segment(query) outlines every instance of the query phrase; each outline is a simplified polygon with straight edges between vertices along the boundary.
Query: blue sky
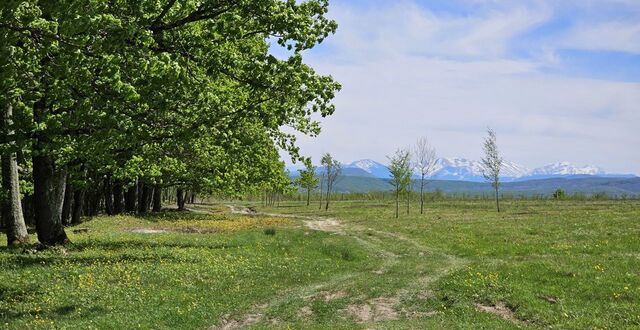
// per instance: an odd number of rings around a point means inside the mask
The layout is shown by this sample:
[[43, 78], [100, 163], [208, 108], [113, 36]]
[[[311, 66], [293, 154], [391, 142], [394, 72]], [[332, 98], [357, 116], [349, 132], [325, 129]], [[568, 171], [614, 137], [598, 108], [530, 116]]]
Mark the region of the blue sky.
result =
[[343, 91], [336, 97], [337, 114], [322, 120], [324, 131], [318, 138], [300, 136], [299, 140], [303, 153], [318, 159], [322, 152], [332, 152], [341, 162], [369, 158], [382, 161], [398, 147], [410, 146], [420, 136], [428, 136], [440, 156], [479, 159], [482, 139], [488, 125], [496, 130], [505, 159], [533, 168], [557, 161], [568, 161], [578, 165], [595, 164], [611, 172], [640, 173], [640, 0], [567, 1], [533, 0], [516, 1], [480, 0], [429, 1], [423, 0], [332, 0], [330, 16], [339, 22], [338, 32], [318, 47], [305, 53], [305, 61], [323, 74], [330, 74], [343, 84]]

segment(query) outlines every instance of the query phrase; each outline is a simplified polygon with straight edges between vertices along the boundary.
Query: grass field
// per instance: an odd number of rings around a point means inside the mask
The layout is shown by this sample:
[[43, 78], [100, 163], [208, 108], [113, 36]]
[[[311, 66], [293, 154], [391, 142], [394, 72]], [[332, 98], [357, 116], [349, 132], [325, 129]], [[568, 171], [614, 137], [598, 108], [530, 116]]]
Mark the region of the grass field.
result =
[[[48, 251], [14, 250], [0, 247], [0, 325], [12, 329], [37, 328], [227, 328], [417, 328], [531, 328], [598, 329], [640, 328], [640, 201], [510, 201], [504, 204], [505, 211], [497, 215], [489, 201], [430, 201], [424, 215], [418, 215], [415, 204], [410, 215], [394, 219], [391, 204], [352, 201], [333, 203], [328, 212], [296, 202], [265, 209], [255, 204], [259, 214], [231, 214], [225, 205], [192, 205], [193, 212], [169, 212], [147, 217], [99, 217], [79, 226], [89, 231], [70, 234], [73, 245]], [[237, 203], [234, 208], [238, 213], [249, 213], [245, 203]]]

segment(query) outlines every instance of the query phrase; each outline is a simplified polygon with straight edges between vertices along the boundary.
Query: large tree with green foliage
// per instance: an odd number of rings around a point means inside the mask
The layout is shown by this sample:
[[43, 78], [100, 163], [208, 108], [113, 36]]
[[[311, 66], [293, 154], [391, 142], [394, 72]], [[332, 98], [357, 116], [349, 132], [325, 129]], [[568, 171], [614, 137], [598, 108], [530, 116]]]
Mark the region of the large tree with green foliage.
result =
[[[67, 242], [61, 219], [62, 206], [68, 177], [87, 178], [87, 173], [96, 178], [104, 176], [130, 183], [141, 182], [155, 186], [182, 179], [189, 184], [213, 187], [222, 186], [209, 183], [232, 178], [251, 180], [257, 176], [238, 172], [251, 167], [231, 166], [228, 157], [240, 134], [252, 129], [268, 140], [247, 143], [268, 153], [276, 146], [299, 158], [294, 136], [280, 130], [287, 126], [306, 134], [318, 134], [320, 125], [309, 117], [313, 113], [329, 116], [334, 110], [331, 100], [340, 86], [329, 77], [318, 75], [302, 61], [302, 52], [314, 46], [336, 30], [336, 24], [325, 17], [328, 6], [328, 0], [293, 1], [261, 0], [194, 1], [124, 0], [117, 3], [86, 0], [48, 2], [32, 1], [4, 1], [0, 6], [0, 31], [4, 37], [0, 57], [11, 56], [22, 117], [17, 135], [3, 137], [3, 143], [13, 142], [33, 154], [34, 207], [38, 240], [47, 245]], [[290, 50], [289, 58], [279, 59], [269, 53], [269, 39]], [[211, 141], [225, 150], [211, 150], [216, 155], [188, 152]], [[210, 176], [196, 176], [204, 180], [189, 180], [207, 169]], [[175, 151], [168, 146], [195, 144]], [[185, 174], [184, 164], [190, 165]]]

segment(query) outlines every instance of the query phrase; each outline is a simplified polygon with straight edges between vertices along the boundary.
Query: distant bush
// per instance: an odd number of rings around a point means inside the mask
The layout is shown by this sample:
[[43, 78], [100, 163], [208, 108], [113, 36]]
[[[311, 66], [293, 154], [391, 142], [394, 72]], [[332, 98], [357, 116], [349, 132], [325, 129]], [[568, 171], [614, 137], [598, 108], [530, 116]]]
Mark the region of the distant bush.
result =
[[557, 200], [561, 200], [566, 198], [566, 192], [562, 189], [557, 189], [553, 194], [553, 198]]
[[264, 229], [264, 234], [270, 236], [274, 236], [276, 233], [276, 229], [274, 228], [268, 228]]
[[600, 200], [604, 200], [609, 199], [609, 197], [606, 192], [598, 192], [592, 195], [593, 199]]

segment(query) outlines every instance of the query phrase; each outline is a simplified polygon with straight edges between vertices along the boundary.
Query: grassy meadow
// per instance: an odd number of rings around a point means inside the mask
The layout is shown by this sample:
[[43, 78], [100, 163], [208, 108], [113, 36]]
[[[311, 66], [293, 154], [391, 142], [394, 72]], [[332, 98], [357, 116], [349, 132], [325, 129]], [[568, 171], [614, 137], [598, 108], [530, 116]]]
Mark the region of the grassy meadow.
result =
[[306, 328], [452, 329], [465, 328], [506, 329], [517, 328], [604, 329], [640, 328], [640, 201], [505, 201], [504, 212], [497, 214], [489, 201], [429, 201], [423, 216], [415, 203], [408, 214], [395, 219], [391, 202], [349, 201], [331, 203], [329, 211], [320, 211], [317, 204], [308, 207], [302, 202], [282, 202], [279, 207], [262, 207], [258, 204], [235, 202], [233, 209], [224, 204], [190, 204], [191, 212], [168, 211], [148, 217], [119, 216], [94, 218], [79, 226], [68, 228], [73, 245], [44, 251], [0, 247], [0, 327], [11, 329], [60, 329], [123, 328], [167, 329]]

